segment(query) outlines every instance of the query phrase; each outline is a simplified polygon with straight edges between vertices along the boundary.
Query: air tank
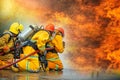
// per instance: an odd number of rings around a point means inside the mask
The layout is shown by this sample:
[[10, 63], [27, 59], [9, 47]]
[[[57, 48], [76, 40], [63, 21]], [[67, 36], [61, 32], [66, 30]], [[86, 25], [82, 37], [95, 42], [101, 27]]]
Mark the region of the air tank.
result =
[[17, 38], [21, 41], [24, 41], [32, 35], [39, 30], [41, 29], [37, 26], [35, 25], [30, 25], [30, 26], [20, 33]]

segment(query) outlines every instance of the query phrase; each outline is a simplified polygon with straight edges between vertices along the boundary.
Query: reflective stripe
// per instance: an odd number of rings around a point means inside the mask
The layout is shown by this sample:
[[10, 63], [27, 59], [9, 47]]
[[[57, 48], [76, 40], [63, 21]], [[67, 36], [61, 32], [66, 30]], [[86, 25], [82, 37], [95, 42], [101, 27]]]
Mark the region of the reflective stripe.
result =
[[60, 60], [58, 56], [57, 58], [52, 58], [46, 59], [49, 61], [55, 61]]
[[38, 58], [38, 56], [30, 56], [30, 58]]
[[39, 48], [39, 50], [44, 51], [45, 50], [45, 46], [41, 46], [43, 47]]
[[55, 69], [56, 70], [58, 70], [59, 66], [59, 65], [56, 64]]
[[[29, 58], [38, 58], [38, 56], [29, 56]], [[27, 56], [26, 54], [25, 56]]]
[[29, 70], [29, 61], [27, 61], [26, 64], [26, 70]]

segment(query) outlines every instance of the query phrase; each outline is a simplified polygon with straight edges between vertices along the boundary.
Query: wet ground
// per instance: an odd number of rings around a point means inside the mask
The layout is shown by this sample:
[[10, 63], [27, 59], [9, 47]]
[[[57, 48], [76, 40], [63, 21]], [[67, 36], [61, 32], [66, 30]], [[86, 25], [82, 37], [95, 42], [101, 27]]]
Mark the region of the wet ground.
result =
[[95, 72], [91, 72], [87, 73], [89, 72], [84, 72], [79, 70], [65, 69], [62, 71], [56, 71], [42, 72], [36, 73], [22, 72], [16, 73], [9, 70], [0, 70], [0, 80], [120, 80], [120, 75], [112, 74], [108, 74], [97, 72], [93, 71]]

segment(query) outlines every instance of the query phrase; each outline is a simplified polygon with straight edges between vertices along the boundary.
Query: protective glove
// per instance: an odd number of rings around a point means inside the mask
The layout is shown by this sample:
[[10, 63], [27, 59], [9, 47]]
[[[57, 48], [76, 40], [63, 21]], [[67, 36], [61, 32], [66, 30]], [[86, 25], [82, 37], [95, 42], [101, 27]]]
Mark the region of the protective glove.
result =
[[12, 71], [16, 72], [20, 72], [18, 71], [20, 70], [12, 65], [11, 67]]
[[0, 60], [0, 66], [4, 66], [6, 64], [4, 62]]
[[10, 48], [8, 46], [4, 46], [3, 49], [4, 52], [6, 53], [10, 51]]

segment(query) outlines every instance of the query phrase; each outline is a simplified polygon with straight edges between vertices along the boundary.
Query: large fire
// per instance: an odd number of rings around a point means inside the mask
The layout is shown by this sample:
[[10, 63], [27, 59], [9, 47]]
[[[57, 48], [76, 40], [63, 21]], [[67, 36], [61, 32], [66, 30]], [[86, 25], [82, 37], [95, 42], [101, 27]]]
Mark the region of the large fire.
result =
[[[83, 0], [79, 1], [80, 6], [79, 9], [80, 12], [77, 14], [73, 14], [76, 15], [74, 21], [72, 21], [70, 25], [72, 28], [74, 32], [72, 34], [70, 31], [70, 34], [74, 37], [77, 42], [74, 41], [72, 42], [73, 39], [71, 39], [72, 44], [71, 45], [70, 47], [75, 47], [75, 50], [74, 48], [72, 52], [70, 49], [68, 56], [71, 57], [71, 62], [76, 65], [75, 67], [80, 69], [91, 70], [96, 69], [109, 71], [113, 70], [114, 71], [120, 71], [120, 26], [119, 22], [120, 16], [120, 10], [119, 12], [120, 6], [120, 1], [118, 0], [98, 0], [97, 2], [94, 0]], [[76, 8], [75, 10], [72, 11], [76, 11]], [[74, 28], [72, 27], [77, 26]]]
[[66, 50], [64, 54], [63, 54], [66, 58], [66, 60], [64, 60], [69, 62], [67, 63], [73, 67], [73, 68], [85, 70], [91, 70], [96, 69], [109, 71], [114, 70], [120, 70], [120, 0], [51, 0], [23, 0], [25, 1], [19, 0], [12, 0], [14, 3], [15, 8], [13, 8], [16, 16], [11, 16], [22, 20], [25, 22], [25, 18], [35, 19], [32, 21], [36, 20], [34, 21], [41, 24], [53, 23], [57, 26], [60, 26], [64, 28], [66, 33], [65, 32]]

